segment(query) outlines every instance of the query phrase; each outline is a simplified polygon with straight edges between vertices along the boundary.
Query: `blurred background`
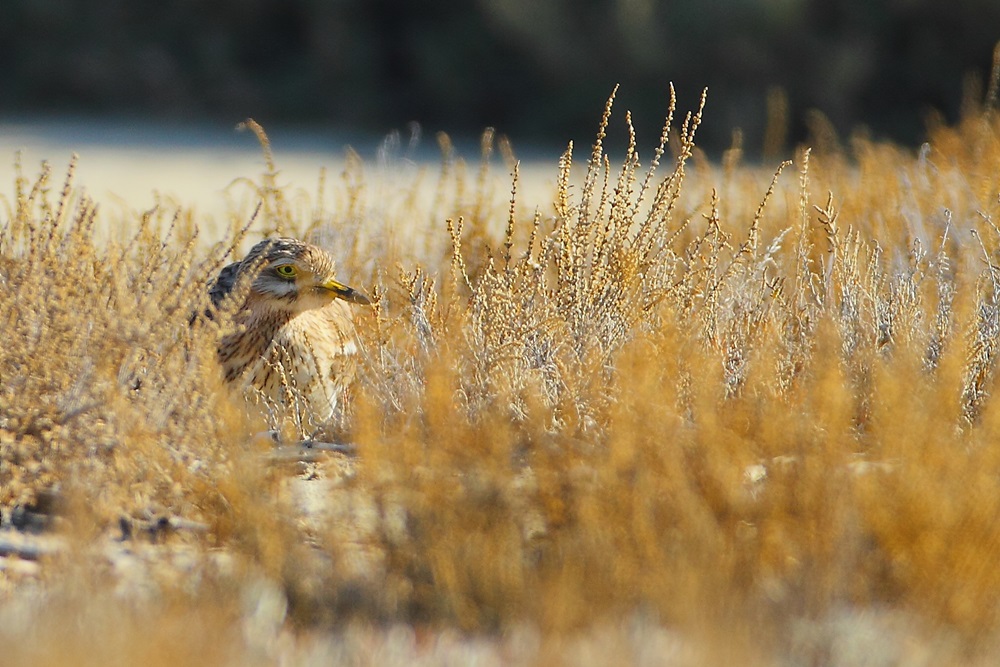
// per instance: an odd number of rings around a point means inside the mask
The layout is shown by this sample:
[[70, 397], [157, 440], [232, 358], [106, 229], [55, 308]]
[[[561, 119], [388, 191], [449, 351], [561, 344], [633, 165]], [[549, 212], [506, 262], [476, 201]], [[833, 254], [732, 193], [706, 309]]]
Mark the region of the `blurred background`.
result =
[[[158, 0], [3, 0], [0, 41], [0, 119], [20, 121], [67, 118], [113, 119], [172, 124], [220, 124], [228, 128], [248, 116], [268, 127], [298, 127], [333, 133], [368, 133], [375, 137], [419, 123], [425, 136], [443, 130], [457, 137], [474, 138], [488, 125], [513, 139], [515, 147], [561, 147], [571, 138], [589, 145], [605, 100], [615, 83], [621, 84], [617, 110], [631, 109], [642, 143], [654, 145], [666, 109], [668, 82], [675, 82], [684, 111], [695, 106], [702, 87], [711, 89], [700, 144], [713, 156], [729, 145], [734, 127], [742, 128], [748, 156], [760, 155], [765, 143], [788, 145], [808, 137], [810, 110], [820, 109], [842, 136], [862, 123], [874, 136], [912, 144], [921, 141], [928, 113], [937, 110], [953, 122], [965, 100], [983, 96], [1000, 30], [1000, 0], [462, 0]], [[785, 136], [765, 138], [768, 114], [786, 119]]]

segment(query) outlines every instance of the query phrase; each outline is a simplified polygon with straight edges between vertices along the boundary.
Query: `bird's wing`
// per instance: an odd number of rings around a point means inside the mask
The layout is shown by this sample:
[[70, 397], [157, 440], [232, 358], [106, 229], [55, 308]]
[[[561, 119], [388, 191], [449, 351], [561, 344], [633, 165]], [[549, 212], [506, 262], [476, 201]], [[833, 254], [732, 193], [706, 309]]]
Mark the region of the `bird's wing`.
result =
[[223, 268], [216, 279], [212, 284], [209, 292], [212, 303], [214, 307], [218, 308], [222, 302], [231, 292], [236, 282], [238, 271], [240, 266], [240, 262], [234, 262]]

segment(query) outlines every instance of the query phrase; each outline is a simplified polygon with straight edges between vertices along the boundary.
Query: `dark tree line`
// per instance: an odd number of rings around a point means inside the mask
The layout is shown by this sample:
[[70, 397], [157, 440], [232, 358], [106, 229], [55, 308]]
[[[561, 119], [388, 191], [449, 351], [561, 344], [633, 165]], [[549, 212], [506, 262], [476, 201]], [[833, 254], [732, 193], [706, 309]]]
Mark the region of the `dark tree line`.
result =
[[779, 88], [786, 92], [791, 139], [804, 138], [806, 110], [820, 108], [841, 132], [863, 122], [877, 135], [912, 143], [920, 140], [925, 113], [934, 108], [955, 119], [969, 74], [986, 80], [994, 45], [1000, 38], [1000, 2], [993, 0], [537, 0], [163, 0], [153, 3], [124, 0], [5, 0], [0, 8], [0, 114], [107, 113], [165, 118], [238, 120], [250, 115], [266, 123], [301, 122], [384, 132], [416, 120], [429, 129], [471, 134], [491, 125], [523, 142], [589, 138], [611, 86], [621, 82], [620, 107], [632, 110], [639, 128], [652, 143], [666, 107], [667, 82], [675, 82], [685, 108], [693, 106], [703, 85], [711, 89], [702, 143], [715, 151], [728, 144], [732, 127], [743, 127], [751, 153], [765, 134], [767, 91]]

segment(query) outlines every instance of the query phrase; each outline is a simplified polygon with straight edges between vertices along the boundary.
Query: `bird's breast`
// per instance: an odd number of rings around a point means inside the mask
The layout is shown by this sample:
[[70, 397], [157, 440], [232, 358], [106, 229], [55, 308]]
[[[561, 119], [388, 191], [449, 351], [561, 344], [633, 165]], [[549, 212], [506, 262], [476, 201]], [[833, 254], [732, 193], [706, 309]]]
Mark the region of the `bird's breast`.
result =
[[357, 351], [353, 321], [349, 307], [340, 301], [334, 301], [323, 307], [292, 314], [282, 311], [246, 312], [238, 321], [239, 331], [223, 338], [219, 348], [219, 356], [225, 371], [227, 381], [232, 382], [242, 377], [246, 382], [269, 394], [279, 391], [282, 385], [292, 385], [310, 393], [319, 387], [326, 393], [349, 382], [354, 373], [353, 357]]

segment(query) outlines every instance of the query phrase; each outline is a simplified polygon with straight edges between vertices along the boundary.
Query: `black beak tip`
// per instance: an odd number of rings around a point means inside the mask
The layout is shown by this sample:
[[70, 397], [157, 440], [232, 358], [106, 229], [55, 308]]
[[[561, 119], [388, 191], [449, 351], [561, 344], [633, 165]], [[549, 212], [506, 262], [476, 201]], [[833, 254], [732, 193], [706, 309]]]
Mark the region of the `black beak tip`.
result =
[[350, 289], [348, 293], [345, 296], [346, 300], [359, 305], [371, 305], [371, 300], [367, 296], [356, 290]]

